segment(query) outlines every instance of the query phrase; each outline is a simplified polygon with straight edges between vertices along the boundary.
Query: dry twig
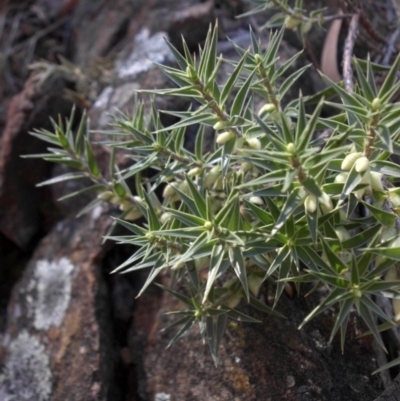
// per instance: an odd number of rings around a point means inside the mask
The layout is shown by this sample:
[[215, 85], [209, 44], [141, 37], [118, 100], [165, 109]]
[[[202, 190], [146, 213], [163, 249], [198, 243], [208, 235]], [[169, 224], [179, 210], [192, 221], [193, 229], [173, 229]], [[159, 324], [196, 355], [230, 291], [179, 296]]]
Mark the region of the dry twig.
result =
[[355, 41], [357, 35], [357, 31], [360, 17], [360, 13], [354, 13], [352, 17], [349, 28], [347, 37], [345, 42], [343, 60], [343, 70], [344, 84], [345, 88], [349, 93], [353, 93], [353, 72], [351, 62]]

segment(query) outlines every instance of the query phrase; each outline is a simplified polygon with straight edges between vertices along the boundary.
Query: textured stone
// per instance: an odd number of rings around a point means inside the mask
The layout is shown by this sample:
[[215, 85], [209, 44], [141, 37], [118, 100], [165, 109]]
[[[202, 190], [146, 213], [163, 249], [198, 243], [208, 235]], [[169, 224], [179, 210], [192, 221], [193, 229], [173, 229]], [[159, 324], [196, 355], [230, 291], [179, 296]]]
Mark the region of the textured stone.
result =
[[[18, 400], [59, 401], [96, 401], [112, 399], [113, 389], [113, 362], [115, 350], [112, 342], [110, 313], [108, 303], [108, 296], [102, 276], [100, 261], [106, 250], [101, 244], [103, 236], [111, 223], [108, 210], [99, 207], [99, 211], [78, 219], [71, 217], [60, 222], [39, 245], [21, 280], [14, 289], [8, 311], [6, 334], [3, 341], [4, 369], [3, 374], [4, 378], [1, 387], [4, 394], [16, 395]], [[27, 378], [20, 378], [23, 372]], [[29, 387], [24, 381], [29, 379]], [[25, 346], [30, 352], [24, 352]]]

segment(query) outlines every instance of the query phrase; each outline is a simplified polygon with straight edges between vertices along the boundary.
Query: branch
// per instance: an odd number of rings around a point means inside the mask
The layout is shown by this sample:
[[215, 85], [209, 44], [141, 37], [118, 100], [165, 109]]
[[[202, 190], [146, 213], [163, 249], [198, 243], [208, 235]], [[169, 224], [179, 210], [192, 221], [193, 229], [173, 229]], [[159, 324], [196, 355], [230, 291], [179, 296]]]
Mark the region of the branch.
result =
[[344, 84], [345, 88], [349, 93], [353, 93], [353, 72], [351, 64], [351, 60], [353, 53], [354, 46], [357, 33], [358, 25], [360, 16], [359, 13], [355, 13], [352, 17], [350, 24], [348, 34], [345, 43], [344, 49], [343, 64], [343, 68]]

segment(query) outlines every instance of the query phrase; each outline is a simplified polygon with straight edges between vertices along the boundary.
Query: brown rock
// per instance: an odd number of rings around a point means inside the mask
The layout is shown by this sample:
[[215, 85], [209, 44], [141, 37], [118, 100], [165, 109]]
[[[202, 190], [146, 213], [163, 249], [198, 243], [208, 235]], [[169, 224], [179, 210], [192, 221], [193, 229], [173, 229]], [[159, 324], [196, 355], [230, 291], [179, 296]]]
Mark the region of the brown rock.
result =
[[65, 401], [90, 400], [95, 401], [113, 399], [108, 397], [112, 394], [114, 351], [110, 333], [111, 327], [107, 292], [102, 276], [100, 262], [105, 251], [105, 247], [101, 245], [102, 238], [110, 224], [109, 211], [98, 207], [89, 215], [80, 219], [71, 218], [58, 223], [54, 230], [42, 241], [19, 283], [14, 289], [8, 312], [8, 325], [3, 345], [6, 349], [3, 364], [4, 381], [0, 386], [0, 394], [13, 396], [17, 399]]
[[33, 73], [26, 83], [23, 91], [13, 97], [10, 103], [7, 115], [7, 122], [4, 132], [0, 139], [0, 231], [7, 237], [21, 247], [26, 247], [40, 226], [40, 210], [41, 194], [34, 186], [46, 177], [47, 162], [34, 159], [22, 159], [21, 155], [43, 152], [48, 145], [29, 135], [28, 132], [38, 127], [50, 129], [49, 116], [56, 118], [57, 114], [65, 112], [67, 108], [70, 109], [70, 103], [61, 97], [64, 84], [61, 80], [55, 81], [51, 87], [39, 85]]

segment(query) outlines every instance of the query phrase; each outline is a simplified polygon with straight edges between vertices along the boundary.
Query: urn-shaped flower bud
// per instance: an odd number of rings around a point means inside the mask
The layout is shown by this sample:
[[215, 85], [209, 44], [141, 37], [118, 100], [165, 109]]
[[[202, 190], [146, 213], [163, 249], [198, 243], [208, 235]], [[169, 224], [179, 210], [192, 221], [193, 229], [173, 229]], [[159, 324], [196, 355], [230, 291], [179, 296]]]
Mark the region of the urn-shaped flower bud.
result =
[[380, 98], [374, 98], [371, 104], [371, 107], [372, 111], [379, 111], [381, 109], [382, 103]]
[[349, 232], [343, 227], [337, 227], [335, 230], [335, 232], [340, 242], [343, 242], [351, 238]]
[[139, 209], [133, 208], [132, 209], [132, 210], [128, 212], [128, 213], [124, 218], [127, 220], [131, 220], [131, 221], [139, 219], [142, 215], [141, 211]]
[[374, 190], [384, 192], [385, 189], [384, 188], [382, 181], [383, 174], [382, 174], [378, 172], [371, 172], [370, 174], [371, 186]]
[[305, 199], [304, 204], [305, 209], [310, 213], [314, 213], [316, 211], [317, 207], [317, 201], [316, 197], [312, 195], [308, 195]]
[[250, 138], [246, 140], [244, 144], [249, 148], [252, 149], [256, 150], [260, 150], [261, 148], [261, 143], [259, 139], [257, 138]]
[[355, 170], [359, 173], [365, 172], [369, 167], [369, 160], [367, 157], [363, 156], [362, 156], [355, 161]]
[[356, 161], [356, 160], [360, 158], [362, 154], [362, 152], [355, 152], [347, 155], [343, 160], [341, 165], [341, 169], [344, 170], [350, 170], [353, 166]]
[[163, 198], [166, 198], [175, 195], [175, 191], [173, 185], [171, 184], [167, 184], [169, 185], [166, 185], [163, 191], [163, 195], [162, 193]]
[[346, 172], [342, 172], [338, 174], [335, 178], [334, 182], [337, 183], [341, 183], [339, 184], [343, 183], [343, 185], [346, 181], [348, 176], [348, 173]]
[[114, 197], [114, 193], [111, 191], [106, 191], [99, 193], [97, 196], [97, 198], [105, 201], [108, 201]]
[[235, 133], [230, 131], [225, 131], [217, 136], [216, 142], [221, 145], [224, 144], [230, 140], [236, 137]]
[[291, 142], [287, 144], [286, 149], [288, 153], [293, 154], [295, 153], [296, 149], [295, 150], [295, 145]]
[[261, 117], [267, 114], [269, 114], [275, 111], [276, 110], [276, 106], [272, 103], [268, 103], [264, 105], [259, 109], [258, 116]]
[[301, 19], [293, 17], [294, 16], [287, 16], [285, 19], [284, 24], [286, 29], [293, 30], [295, 30], [301, 23]]
[[331, 199], [328, 194], [327, 194], [324, 192], [322, 192], [322, 194], [318, 199], [320, 203], [321, 209], [322, 209], [324, 213], [326, 213], [330, 212], [333, 208], [333, 204]]
[[225, 128], [230, 126], [230, 122], [229, 121], [221, 120], [219, 121], [218, 122], [214, 124], [213, 128], [215, 129], [213, 130], [221, 130]]

